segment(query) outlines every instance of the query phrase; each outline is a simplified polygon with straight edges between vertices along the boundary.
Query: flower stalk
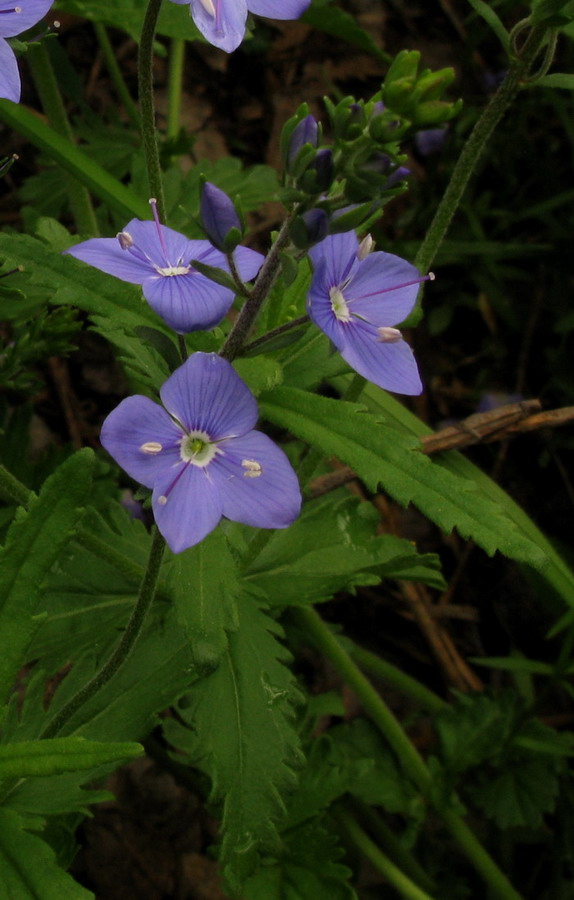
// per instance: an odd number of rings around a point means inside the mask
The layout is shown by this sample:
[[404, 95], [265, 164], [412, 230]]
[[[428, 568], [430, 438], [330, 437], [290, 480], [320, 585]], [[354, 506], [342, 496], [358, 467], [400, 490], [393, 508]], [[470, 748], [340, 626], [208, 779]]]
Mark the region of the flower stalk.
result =
[[89, 681], [67, 702], [46, 727], [41, 735], [41, 739], [53, 738], [60, 733], [75, 713], [98, 693], [113, 677], [128, 659], [143, 628], [146, 616], [154, 598], [162, 560], [166, 544], [158, 530], [154, 527], [147, 567], [142, 580], [137, 600], [121, 640], [108, 660], [96, 675]]
[[141, 119], [142, 138], [150, 191], [150, 196], [156, 198], [159, 217], [162, 222], [166, 223], [166, 213], [155, 118], [155, 110], [153, 84], [153, 47], [156, 27], [161, 7], [162, 0], [149, 0], [144, 19], [138, 55], [138, 84]]

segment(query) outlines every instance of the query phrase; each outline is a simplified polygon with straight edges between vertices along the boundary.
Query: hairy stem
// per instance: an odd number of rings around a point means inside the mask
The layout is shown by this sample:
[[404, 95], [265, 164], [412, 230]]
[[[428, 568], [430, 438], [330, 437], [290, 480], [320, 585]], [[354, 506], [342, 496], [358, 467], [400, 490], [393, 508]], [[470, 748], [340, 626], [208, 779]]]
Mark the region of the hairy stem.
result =
[[160, 219], [165, 225], [166, 221], [165, 204], [155, 120], [155, 111], [153, 85], [153, 46], [157, 22], [161, 6], [163, 0], [149, 0], [143, 24], [138, 56], [138, 81], [143, 145], [150, 192], [150, 196], [156, 199]]
[[221, 357], [231, 361], [240, 353], [259, 312], [273, 285], [280, 268], [280, 253], [289, 242], [289, 232], [290, 216], [283, 223], [276, 240], [270, 250], [260, 271], [254, 286], [227, 338], [220, 352]]
[[[505, 78], [476, 123], [458, 159], [447, 187], [415, 260], [415, 264], [420, 271], [427, 272], [432, 263], [449, 227], [471, 177], [491, 135], [519, 91], [543, 45], [547, 29], [542, 26], [535, 26], [530, 31], [517, 58], [512, 63]], [[419, 304], [402, 325], [415, 324], [420, 317]]]
[[147, 613], [153, 601], [166, 541], [154, 527], [153, 537], [147, 567], [142, 580], [138, 598], [119, 644], [101, 670], [70, 699], [46, 727], [40, 737], [44, 739], [54, 737], [61, 732], [71, 717], [106, 685], [124, 664], [129, 657], [142, 630]]

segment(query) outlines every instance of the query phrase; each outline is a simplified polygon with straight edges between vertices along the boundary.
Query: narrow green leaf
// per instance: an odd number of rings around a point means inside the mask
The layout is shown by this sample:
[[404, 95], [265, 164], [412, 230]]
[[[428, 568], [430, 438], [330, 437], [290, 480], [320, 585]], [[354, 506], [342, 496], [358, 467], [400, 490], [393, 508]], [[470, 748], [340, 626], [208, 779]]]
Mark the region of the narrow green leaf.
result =
[[549, 664], [544, 662], [521, 658], [503, 657], [476, 657], [469, 660], [475, 664], [513, 672], [546, 675], [546, 676], [552, 676], [556, 674], [555, 667]]
[[377, 46], [371, 35], [358, 25], [355, 17], [332, 4], [330, 0], [317, 0], [307, 10], [301, 18], [305, 22], [326, 33], [339, 38], [370, 54], [382, 62], [390, 62], [392, 57]]
[[292, 766], [299, 762], [298, 737], [291, 723], [293, 701], [297, 694], [291, 672], [284, 664], [290, 657], [278, 639], [282, 634], [278, 625], [258, 607], [251, 596], [244, 594], [239, 605], [239, 629], [229, 636], [229, 646], [218, 668], [208, 677], [198, 682], [178, 708], [179, 715], [190, 725], [185, 729], [173, 719], [164, 723], [167, 739], [174, 746], [187, 752], [192, 763], [208, 774], [212, 782], [211, 800], [223, 806], [220, 858], [223, 870], [232, 888], [236, 890], [255, 867], [258, 850], [277, 847], [278, 839], [275, 821], [285, 811], [281, 793], [294, 787], [295, 779]]
[[236, 599], [239, 591], [235, 562], [229, 550], [225, 536], [220, 529], [216, 529], [199, 544], [175, 556], [170, 568], [169, 584], [178, 617], [188, 638], [193, 660], [200, 671], [207, 674], [217, 666], [228, 645], [228, 634], [236, 630], [238, 626]]
[[55, 738], [54, 739], [22, 742], [0, 747], [0, 778], [44, 776], [89, 769], [110, 763], [121, 762], [142, 755], [145, 749], [138, 743], [106, 743], [91, 741], [79, 737]]
[[54, 852], [42, 839], [26, 831], [26, 819], [7, 809], [0, 809], [0, 883], [2, 887], [2, 896], [10, 900], [93, 900], [94, 895], [78, 884], [56, 864]]
[[334, 455], [354, 469], [370, 490], [377, 491], [381, 484], [395, 500], [404, 505], [412, 502], [447, 534], [455, 527], [463, 537], [472, 538], [491, 556], [497, 549], [513, 558], [539, 566], [544, 563], [544, 555], [534, 543], [520, 533], [503, 508], [480, 494], [473, 480], [458, 476], [435, 464], [421, 452], [419, 441], [366, 412], [364, 406], [326, 398], [293, 388], [280, 387], [261, 398], [260, 411], [269, 420], [283, 427], [328, 455]]
[[474, 9], [486, 22], [499, 40], [506, 52], [509, 50], [509, 35], [498, 15], [490, 5], [482, 0], [467, 0]]
[[561, 89], [574, 90], [574, 74], [566, 73], [551, 73], [540, 78], [534, 82], [534, 86], [539, 86], [551, 88], [557, 88]]
[[17, 516], [9, 530], [4, 548], [0, 552], [0, 632], [2, 643], [0, 658], [0, 697], [6, 696], [10, 691], [18, 670], [26, 660], [25, 656], [32, 638], [39, 624], [38, 614], [46, 611], [40, 606], [43, 585], [52, 566], [71, 537], [83, 511], [82, 506], [88, 499], [91, 486], [95, 458], [92, 450], [84, 449], [66, 460], [46, 481], [38, 498], [33, 500], [28, 511]]
[[145, 198], [140, 198], [76, 146], [58, 134], [24, 106], [0, 98], [0, 118], [11, 128], [29, 140], [64, 169], [73, 175], [90, 191], [118, 215], [124, 217], [128, 220], [135, 216], [141, 219], [149, 219], [149, 207]]

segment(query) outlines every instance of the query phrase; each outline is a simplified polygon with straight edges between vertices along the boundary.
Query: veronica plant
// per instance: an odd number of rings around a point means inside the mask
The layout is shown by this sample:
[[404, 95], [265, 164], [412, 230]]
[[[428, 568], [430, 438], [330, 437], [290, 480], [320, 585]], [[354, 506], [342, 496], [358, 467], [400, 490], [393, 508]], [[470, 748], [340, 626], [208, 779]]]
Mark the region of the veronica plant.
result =
[[13, 0], [0, 0], [0, 97], [16, 102], [20, 101], [21, 84], [17, 61], [14, 53], [6, 39], [18, 35], [32, 27], [44, 17], [52, 5], [53, 0], [19, 0], [17, 6]]

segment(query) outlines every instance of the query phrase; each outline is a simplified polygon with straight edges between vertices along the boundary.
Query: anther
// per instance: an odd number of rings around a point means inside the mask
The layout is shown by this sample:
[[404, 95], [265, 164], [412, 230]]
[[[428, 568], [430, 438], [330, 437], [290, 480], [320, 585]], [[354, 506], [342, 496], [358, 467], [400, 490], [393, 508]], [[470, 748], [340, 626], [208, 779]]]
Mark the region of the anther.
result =
[[241, 461], [241, 466], [247, 470], [243, 473], [245, 477], [253, 478], [258, 477], [262, 474], [262, 468], [259, 462], [252, 460], [245, 459]]
[[383, 343], [396, 343], [402, 339], [402, 335], [401, 331], [395, 328], [391, 327], [379, 327], [377, 330], [378, 336], [378, 340]]
[[169, 499], [164, 495], [162, 495], [158, 497], [158, 504], [163, 505], [164, 505], [167, 503], [167, 499]]
[[146, 454], [151, 455], [155, 455], [161, 452], [163, 448], [162, 444], [158, 442], [150, 441], [151, 442], [146, 442], [139, 447], [140, 451]]
[[361, 261], [367, 257], [372, 251], [374, 249], [375, 243], [371, 235], [367, 234], [361, 241], [357, 249], [356, 254], [357, 258]]
[[211, 16], [216, 17], [216, 10], [212, 0], [200, 0], [200, 2], [206, 12]]
[[128, 250], [134, 245], [134, 241], [131, 235], [127, 232], [124, 231], [117, 234], [116, 236], [119, 242], [120, 246], [122, 250]]

